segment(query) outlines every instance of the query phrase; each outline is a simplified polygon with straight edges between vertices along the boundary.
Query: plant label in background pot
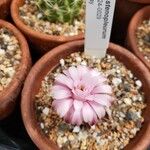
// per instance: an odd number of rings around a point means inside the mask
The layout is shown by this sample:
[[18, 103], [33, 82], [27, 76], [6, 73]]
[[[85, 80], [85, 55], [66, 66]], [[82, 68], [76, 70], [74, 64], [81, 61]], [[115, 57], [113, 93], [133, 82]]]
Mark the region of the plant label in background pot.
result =
[[96, 56], [101, 58], [105, 56], [107, 48], [108, 48], [111, 30], [112, 26], [113, 14], [114, 14], [115, 2], [117, 0], [96, 0], [98, 1], [92, 0], [87, 0], [86, 3], [86, 24], [85, 43], [85, 53]]

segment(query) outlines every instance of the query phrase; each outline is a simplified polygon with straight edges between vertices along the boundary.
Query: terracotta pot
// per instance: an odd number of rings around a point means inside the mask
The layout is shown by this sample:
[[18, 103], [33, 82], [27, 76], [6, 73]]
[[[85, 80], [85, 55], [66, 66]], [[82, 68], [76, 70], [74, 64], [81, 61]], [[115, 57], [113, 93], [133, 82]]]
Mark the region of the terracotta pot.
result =
[[138, 3], [145, 4], [150, 4], [150, 1], [148, 0], [129, 0], [129, 1]]
[[[77, 41], [75, 42], [71, 42], [60, 46], [56, 48], [49, 52], [40, 59], [35, 65], [32, 69], [27, 78], [25, 82], [24, 88], [22, 94], [21, 108], [23, 120], [28, 133], [33, 141], [38, 147], [39, 149], [44, 150], [57, 150], [58, 148], [54, 143], [47, 138], [41, 130], [36, 119], [36, 117], [34, 105], [34, 98], [35, 96], [38, 92], [41, 85], [42, 80], [48, 72], [53, 70], [59, 63], [59, 59], [65, 58], [73, 52], [82, 51], [84, 46], [84, 41]], [[129, 69], [142, 81], [143, 85], [143, 91], [145, 94], [147, 106], [143, 113], [143, 118], [144, 116], [145, 121], [142, 128], [135, 138], [131, 140], [129, 144], [126, 148], [126, 149], [135, 150], [142, 150], [146, 148], [150, 143], [149, 138], [150, 140], [150, 120], [149, 116], [150, 110], [150, 97], [149, 93], [150, 89], [150, 77], [149, 79], [150, 74], [148, 70], [141, 61], [130, 52], [123, 48], [114, 44], [110, 44], [107, 52], [113, 55]]]
[[134, 54], [142, 60], [140, 61], [144, 61], [143, 62], [150, 70], [150, 64], [149, 62], [145, 60], [144, 56], [139, 50], [137, 44], [136, 32], [139, 25], [145, 20], [150, 19], [150, 6], [147, 6], [143, 8], [136, 13], [133, 17], [130, 23], [128, 28], [127, 41], [127, 47], [132, 50]]
[[148, 4], [150, 4], [150, 0], [117, 0], [116, 2], [116, 6], [114, 20], [113, 28], [112, 33], [113, 37], [112, 37], [114, 42], [118, 43], [122, 42], [123, 45], [126, 37], [126, 36], [128, 25], [133, 15], [140, 9]]
[[23, 5], [24, 4], [24, 0], [13, 0], [11, 6], [11, 13], [13, 20], [18, 28], [22, 31], [33, 45], [38, 52], [42, 54], [44, 54], [46, 51], [51, 49], [63, 43], [70, 42], [68, 41], [73, 41], [83, 39], [83, 34], [78, 35], [74, 36], [64, 37], [66, 36], [57, 36], [49, 35], [35, 31], [31, 28], [24, 24], [19, 15], [19, 7]]
[[1, 93], [0, 91], [0, 119], [2, 119], [8, 116], [14, 109], [16, 102], [17, 96], [18, 96], [22, 86], [23, 82], [24, 81], [27, 74], [28, 73], [31, 66], [31, 60], [28, 45], [25, 39], [18, 29], [9, 23], [2, 20], [0, 20], [0, 29], [1, 27], [5, 27], [7, 28], [11, 31], [12, 31], [15, 36], [18, 40], [19, 41], [22, 53], [22, 59], [19, 67], [11, 82], [8, 86], [9, 87], [5, 88]]
[[10, 6], [11, 0], [0, 0], [0, 19], [5, 19], [8, 15], [10, 11]]

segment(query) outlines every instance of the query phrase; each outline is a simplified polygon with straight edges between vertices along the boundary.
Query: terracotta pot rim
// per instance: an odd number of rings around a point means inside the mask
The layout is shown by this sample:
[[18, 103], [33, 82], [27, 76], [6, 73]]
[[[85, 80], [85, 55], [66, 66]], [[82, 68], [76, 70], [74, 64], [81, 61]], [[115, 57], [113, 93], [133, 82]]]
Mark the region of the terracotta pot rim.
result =
[[142, 15], [142, 20], [146, 20], [144, 18], [145, 15], [148, 15], [144, 13], [149, 10], [150, 10], [150, 6], [145, 6], [145, 7], [139, 10], [132, 18], [129, 24], [127, 37], [127, 41], [129, 45], [129, 46], [133, 52], [134, 52], [136, 56], [138, 56], [143, 63], [150, 69], [150, 63], [146, 60], [145, 59], [143, 55], [139, 50], [137, 46], [137, 39], [135, 33], [137, 29], [138, 25], [139, 25], [143, 22], [138, 22]]
[[0, 0], [0, 7], [4, 5], [5, 4], [6, 4], [12, 0]]
[[148, 0], [129, 0], [129, 1], [138, 3], [145, 4], [150, 4], [150, 1]]
[[[59, 54], [61, 51], [63, 49], [71, 47], [74, 45], [83, 45], [84, 43], [84, 41], [83, 40], [79, 41], [76, 41], [65, 44], [62, 45], [55, 48], [46, 54], [34, 65], [29, 74], [25, 82], [25, 84], [22, 93], [21, 109], [23, 121], [27, 131], [29, 135], [34, 142], [38, 147], [38, 148], [42, 150], [45, 149], [53, 150], [54, 149], [58, 149], [46, 136], [42, 133], [40, 128], [37, 124], [37, 120], [36, 122], [34, 111], [31, 105], [31, 99], [33, 99], [33, 96], [31, 96], [30, 91], [32, 91], [35, 79], [40, 73], [40, 70], [44, 68], [41, 66], [43, 66], [47, 64], [47, 60], [51, 60], [50, 58], [55, 55]], [[137, 61], [140, 66], [140, 68], [144, 74], [145, 77], [150, 75], [149, 71], [148, 70], [141, 61], [130, 52], [126, 50], [126, 49], [114, 44], [110, 43], [110, 44], [109, 48], [116, 52], [122, 53], [122, 56], [120, 57], [132, 58], [133, 60], [133, 64], [136, 64], [137, 67]], [[148, 138], [150, 138], [150, 120], [148, 120], [148, 125], [145, 136], [143, 135], [145, 139]], [[142, 145], [141, 148], [146, 148], [149, 144], [150, 143], [149, 140], [141, 140]], [[147, 79], [148, 84], [150, 85], [150, 79]], [[150, 87], [148, 87], [149, 88], [150, 90]]]
[[4, 2], [5, 4], [5, 0], [1, 0], [0, 3], [0, 7]]
[[27, 74], [27, 70], [30, 68], [27, 68], [31, 65], [31, 61], [28, 45], [25, 39], [18, 29], [11, 24], [5, 21], [1, 20], [0, 21], [0, 29], [1, 27], [5, 27], [7, 28], [11, 31], [12, 31], [15, 36], [19, 42], [22, 53], [22, 57], [20, 65], [13, 78], [12, 77], [12, 81], [9, 83], [8, 87], [5, 88], [0, 94], [0, 105], [2, 105], [4, 103], [14, 100], [14, 99], [16, 95], [15, 93], [19, 92], [18, 91], [18, 89], [16, 92], [16, 90], [20, 85], [24, 79], [26, 74]]
[[16, 25], [20, 28], [22, 28], [23, 31], [29, 35], [32, 35], [34, 37], [38, 37], [40, 39], [47, 41], [51, 41], [64, 42], [68, 42], [74, 40], [79, 40], [84, 38], [84, 34], [81, 33], [81, 34], [73, 36], [70, 36], [66, 37], [62, 35], [62, 36], [49, 35], [44, 33], [42, 33], [38, 31], [36, 31], [24, 24], [19, 15], [19, 12], [18, 7], [21, 5], [19, 4], [21, 1], [25, 1], [23, 0], [12, 0], [11, 7], [11, 15]]

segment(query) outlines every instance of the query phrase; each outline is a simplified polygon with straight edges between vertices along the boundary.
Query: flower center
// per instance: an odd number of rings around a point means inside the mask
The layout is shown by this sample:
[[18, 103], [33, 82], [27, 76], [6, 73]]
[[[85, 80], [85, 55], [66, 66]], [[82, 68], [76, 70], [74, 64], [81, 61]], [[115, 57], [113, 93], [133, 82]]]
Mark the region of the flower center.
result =
[[85, 89], [84, 85], [80, 85], [78, 88], [79, 90], [84, 91]]

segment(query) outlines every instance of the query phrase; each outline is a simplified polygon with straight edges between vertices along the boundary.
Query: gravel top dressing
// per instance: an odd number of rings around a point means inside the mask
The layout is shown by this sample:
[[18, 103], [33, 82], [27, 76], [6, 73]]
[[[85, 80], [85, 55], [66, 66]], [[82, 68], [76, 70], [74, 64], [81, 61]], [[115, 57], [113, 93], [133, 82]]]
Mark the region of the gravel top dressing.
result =
[[[55, 143], [63, 150], [101, 150], [99, 149], [108, 150], [114, 150], [123, 149], [136, 134], [140, 129], [144, 120], [142, 116], [142, 111], [146, 106], [144, 102], [144, 95], [141, 90], [142, 82], [135, 77], [130, 70], [127, 69], [123, 64], [116, 60], [114, 56], [107, 55], [104, 59], [98, 59], [93, 57], [87, 56], [83, 53], [73, 53], [65, 59], [60, 59], [60, 64], [52, 73], [48, 73], [43, 80], [41, 84], [41, 87], [38, 93], [35, 97], [35, 108], [37, 120], [40, 127], [45, 135], [51, 140]], [[53, 99], [51, 94], [50, 89], [53, 86], [55, 77], [64, 70], [72, 66], [77, 66], [82, 65], [97, 69], [97, 70], [102, 72], [108, 79], [108, 83], [112, 88], [116, 99], [112, 105], [110, 109], [106, 110], [107, 114], [103, 119], [96, 124], [91, 126], [87, 124], [77, 126], [66, 123], [63, 119], [59, 117], [55, 110], [53, 109], [52, 104]]]
[[143, 53], [145, 59], [149, 62], [150, 62], [150, 19], [148, 20], [144, 20], [140, 26], [138, 27], [136, 35], [137, 37], [137, 42], [139, 51]]
[[79, 18], [74, 20], [73, 24], [70, 25], [70, 24], [66, 22], [67, 23], [55, 23], [51, 22], [46, 19], [45, 18], [43, 12], [35, 5], [35, 1], [37, 0], [25, 0], [25, 2], [23, 6], [19, 9], [21, 19], [22, 19], [25, 24], [33, 29], [33, 30], [50, 35], [55, 35], [72, 36], [77, 35], [84, 32], [85, 26], [83, 17], [84, 15], [84, 10], [81, 14]]
[[0, 31], [0, 92], [2, 92], [9, 84], [12, 80], [16, 72], [19, 67], [21, 59], [21, 52], [18, 40], [16, 38], [13, 34], [12, 32], [5, 28], [1, 28]]

